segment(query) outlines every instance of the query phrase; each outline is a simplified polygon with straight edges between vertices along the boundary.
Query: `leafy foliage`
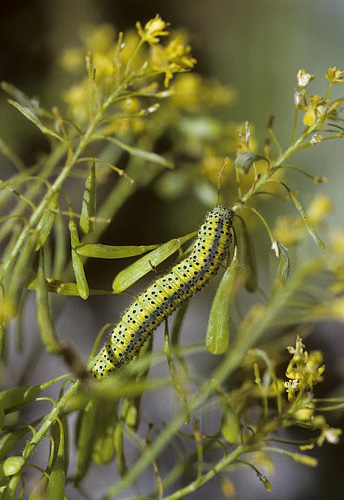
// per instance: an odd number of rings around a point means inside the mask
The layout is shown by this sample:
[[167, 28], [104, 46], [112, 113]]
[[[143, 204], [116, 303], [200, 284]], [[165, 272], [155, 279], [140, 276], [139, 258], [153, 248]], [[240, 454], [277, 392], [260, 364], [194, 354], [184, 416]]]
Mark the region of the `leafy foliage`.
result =
[[[289, 163], [292, 156], [300, 151], [343, 136], [343, 118], [339, 111], [344, 98], [330, 100], [332, 86], [343, 83], [343, 72], [334, 67], [327, 70], [328, 89], [324, 97], [308, 92], [314, 76], [301, 69], [297, 76], [298, 88], [295, 92], [295, 117], [291, 143], [285, 150], [279, 145], [271, 119], [267, 127], [269, 138], [260, 148], [249, 123], [222, 123], [211, 114], [214, 108], [233, 102], [235, 91], [190, 72], [196, 62], [184, 36], [171, 32], [168, 24], [157, 16], [144, 25], [137, 23], [136, 30], [117, 34], [108, 24], [84, 31], [84, 48], [70, 48], [61, 56], [60, 65], [76, 82], [63, 92], [64, 108], [46, 109], [7, 82], [1, 88], [11, 96], [10, 103], [46, 136], [51, 151], [29, 167], [1, 139], [0, 149], [18, 172], [0, 183], [0, 241], [2, 248], [0, 267], [0, 337], [4, 370], [12, 370], [7, 351], [9, 328], [16, 321], [19, 348], [23, 347], [21, 324], [28, 290], [35, 290], [37, 318], [42, 346], [52, 356], [62, 356], [72, 373], [37, 385], [12, 387], [0, 393], [0, 457], [0, 488], [3, 498], [23, 498], [31, 465], [41, 472], [29, 499], [64, 499], [70, 483], [88, 498], [94, 498], [93, 492], [85, 494], [83, 485], [92, 465], [98, 467], [115, 461], [120, 478], [103, 493], [102, 500], [114, 498], [151, 466], [156, 479], [155, 491], [145, 493], [144, 498], [181, 499], [218, 475], [225, 496], [234, 494], [230, 471], [238, 466], [251, 468], [268, 491], [273, 486], [260, 469], [269, 467], [271, 454], [278, 453], [304, 465], [317, 466], [313, 456], [295, 451], [338, 442], [341, 430], [328, 427], [324, 412], [344, 407], [343, 398], [319, 400], [315, 397], [316, 386], [326, 375], [322, 352], [307, 352], [303, 339], [310, 325], [330, 318], [343, 322], [344, 234], [335, 231], [327, 249], [317, 232], [331, 209], [331, 202], [324, 194], [314, 199], [307, 212], [286, 178], [286, 172], [293, 169], [318, 184], [327, 181]], [[87, 368], [68, 341], [60, 340], [50, 302], [56, 295], [77, 296], [86, 301], [91, 294], [119, 294], [181, 248], [195, 233], [162, 244], [118, 247], [98, 243], [103, 232], [127, 200], [143, 186], [151, 185], [164, 200], [177, 199], [193, 193], [208, 207], [213, 207], [221, 185], [221, 201], [235, 212], [235, 246], [231, 263], [222, 278], [211, 310], [206, 345], [212, 354], [223, 356], [211, 374], [195, 381], [188, 362], [190, 355], [206, 351], [201, 344], [185, 346], [178, 343], [187, 305], [178, 310], [170, 333], [166, 323], [163, 353], [152, 351], [152, 342], [146, 343], [137, 359], [100, 383], [90, 379]], [[143, 439], [140, 405], [147, 392], [156, 392], [167, 387], [174, 388], [181, 406], [154, 438], [150, 428]], [[90, 289], [84, 265], [89, 258], [111, 259], [131, 257], [147, 254], [117, 275], [107, 289]], [[261, 265], [255, 256], [256, 238], [251, 229], [258, 222], [263, 225], [278, 261], [266, 296], [259, 296]], [[40, 400], [46, 387], [64, 380], [53, 409], [32, 422], [22, 423], [19, 410]], [[281, 215], [271, 229], [257, 202], [263, 194], [271, 205], [277, 197], [293, 204], [300, 216]], [[288, 247], [301, 245], [307, 231], [322, 250], [321, 256], [296, 264], [291, 273]], [[215, 407], [222, 418], [214, 435], [203, 435], [195, 414]], [[84, 192], [80, 208], [68, 197], [65, 187], [72, 175], [84, 178]], [[78, 412], [76, 431], [76, 470], [69, 471], [69, 455], [74, 451], [68, 438], [71, 413]], [[50, 440], [50, 455], [43, 470], [34, 463], [34, 451], [45, 436]], [[254, 305], [242, 307], [241, 316], [235, 313], [235, 301], [242, 287], [254, 295]], [[295, 442], [277, 436], [287, 427], [307, 428], [305, 439]], [[168, 448], [176, 463], [164, 477], [157, 459]], [[148, 376], [150, 367], [168, 361], [170, 377]], [[173, 444], [179, 440], [192, 442], [192, 448], [185, 447], [182, 459], [173, 453]], [[287, 345], [296, 337], [296, 347], [288, 347], [291, 358], [283, 377], [281, 370]], [[156, 145], [167, 131], [171, 142], [161, 155]], [[111, 188], [106, 198], [97, 201], [97, 192], [106, 182]], [[127, 456], [128, 441], [139, 451], [134, 462]], [[97, 338], [88, 366], [98, 351], [106, 325]], [[185, 487], [179, 480], [189, 473], [193, 476]], [[22, 455], [16, 454], [23, 439], [27, 439]], [[86, 78], [83, 73], [83, 55], [86, 49]], [[280, 442], [292, 446], [292, 452], [278, 446]], [[303, 126], [299, 134], [301, 113]]]

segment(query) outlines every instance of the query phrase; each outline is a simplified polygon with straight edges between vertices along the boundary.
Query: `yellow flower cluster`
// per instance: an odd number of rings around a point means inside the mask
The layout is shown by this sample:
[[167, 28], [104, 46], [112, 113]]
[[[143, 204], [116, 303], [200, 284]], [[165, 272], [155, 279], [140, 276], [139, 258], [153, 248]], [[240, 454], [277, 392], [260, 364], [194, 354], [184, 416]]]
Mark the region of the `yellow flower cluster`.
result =
[[140, 36], [142, 40], [152, 45], [157, 44], [161, 41], [159, 37], [164, 36], [168, 36], [169, 32], [165, 30], [169, 25], [169, 23], [164, 22], [158, 14], [156, 17], [148, 21], [143, 29], [140, 22], [136, 22], [136, 27]]
[[152, 66], [155, 71], [165, 73], [165, 78], [164, 83], [167, 88], [170, 81], [175, 73], [187, 71], [193, 68], [197, 61], [191, 55], [191, 47], [185, 44], [183, 37], [180, 35], [170, 42], [167, 46], [155, 45], [153, 47]]
[[290, 401], [294, 400], [299, 392], [304, 393], [308, 391], [312, 391], [314, 385], [323, 380], [322, 375], [326, 367], [322, 363], [323, 359], [321, 351], [316, 351], [309, 353], [305, 349], [302, 338], [297, 336], [295, 347], [289, 346], [288, 350], [293, 356], [289, 363], [286, 371], [286, 375], [289, 380], [284, 383], [284, 385], [288, 394], [288, 400]]
[[[334, 83], [344, 83], [344, 71], [340, 70], [336, 67], [330, 67], [326, 73], [325, 76], [329, 83], [329, 87], [325, 98], [316, 94], [307, 95], [307, 88], [310, 82], [315, 79], [315, 75], [309, 74], [303, 69], [299, 70], [297, 77], [298, 85], [301, 90], [295, 90], [294, 96], [294, 100], [296, 108], [304, 110], [305, 112], [303, 119], [303, 124], [309, 127], [313, 125], [318, 117], [322, 122], [327, 118], [334, 118], [338, 105], [338, 100], [331, 103], [328, 98], [329, 93], [331, 88]], [[312, 145], [317, 143], [313, 141]]]

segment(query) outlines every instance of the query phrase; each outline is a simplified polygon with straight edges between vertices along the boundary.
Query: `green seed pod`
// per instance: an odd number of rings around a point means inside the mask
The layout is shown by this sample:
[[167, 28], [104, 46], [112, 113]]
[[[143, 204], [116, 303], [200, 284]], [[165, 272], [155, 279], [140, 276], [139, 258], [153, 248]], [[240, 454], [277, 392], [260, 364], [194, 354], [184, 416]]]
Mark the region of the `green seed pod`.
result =
[[18, 445], [25, 435], [29, 433], [30, 429], [27, 427], [26, 427], [13, 431], [8, 432], [0, 437], [0, 459], [3, 459], [5, 457]]
[[46, 475], [42, 475], [42, 476], [39, 480], [35, 485], [28, 499], [29, 500], [46, 500], [47, 498], [48, 477]]
[[247, 291], [252, 293], [256, 291], [258, 287], [257, 267], [255, 254], [254, 247], [248, 232], [246, 225], [242, 219], [240, 219], [242, 223], [242, 228], [240, 241], [241, 245], [240, 246], [241, 254], [243, 265], [243, 271], [244, 285]]
[[70, 209], [69, 227], [71, 239], [71, 243], [72, 251], [71, 249], [72, 257], [72, 264], [76, 280], [78, 290], [80, 297], [86, 300], [89, 295], [89, 289], [81, 256], [77, 253], [76, 249], [80, 244], [77, 228], [71, 211]]
[[229, 344], [230, 328], [230, 317], [229, 313], [232, 300], [234, 293], [239, 270], [238, 254], [236, 246], [235, 248], [233, 258], [230, 265], [226, 270], [222, 278], [213, 301], [210, 313], [206, 336], [206, 347], [209, 352], [216, 355], [223, 354], [227, 349]]
[[25, 242], [21, 253], [13, 268], [8, 284], [8, 298], [13, 308], [13, 315], [17, 314], [20, 302], [23, 294], [27, 286], [32, 268], [32, 263], [34, 255], [34, 251], [37, 241], [36, 235], [31, 234]]
[[92, 460], [96, 465], [104, 465], [112, 461], [116, 453], [114, 442], [114, 435], [117, 422], [117, 409], [118, 405], [117, 402], [108, 401], [104, 401], [100, 412], [97, 412], [96, 423], [96, 433], [93, 445]]
[[221, 432], [224, 437], [229, 443], [234, 444], [238, 442], [240, 435], [240, 422], [238, 417], [234, 411], [227, 405], [225, 413], [223, 417], [221, 428]]
[[56, 378], [35, 386], [30, 386], [26, 385], [14, 387], [1, 392], [0, 393], [0, 408], [7, 413], [11, 411], [16, 411], [19, 406], [21, 407], [35, 400], [40, 393], [60, 379]]
[[16, 500], [17, 497], [16, 492], [17, 489], [20, 481], [20, 474], [18, 474], [11, 477], [11, 478], [8, 485], [1, 498], [3, 500]]
[[96, 208], [96, 183], [95, 164], [94, 160], [91, 164], [88, 176], [86, 180], [82, 204], [81, 215], [79, 225], [82, 231], [86, 234], [93, 232], [93, 222], [91, 218], [95, 218]]
[[4, 461], [3, 467], [3, 471], [5, 476], [12, 476], [20, 472], [25, 463], [25, 459], [21, 456], [12, 456], [8, 458]]
[[59, 354], [61, 350], [60, 342], [56, 333], [50, 310], [49, 298], [47, 289], [47, 285], [44, 268], [44, 261], [43, 252], [41, 249], [39, 257], [39, 263], [36, 284], [36, 301], [37, 319], [39, 327], [42, 343], [46, 347], [47, 351], [53, 354]]
[[152, 268], [158, 265], [165, 260], [175, 252], [186, 242], [198, 233], [194, 232], [183, 237], [171, 240], [154, 250], [120, 272], [115, 278], [112, 286], [114, 291], [117, 293], [121, 292], [125, 290], [142, 277], [152, 270]]
[[[59, 418], [59, 422], [57, 421], [52, 425], [51, 430], [51, 434], [54, 441], [54, 446], [52, 449], [54, 453], [50, 460], [51, 466], [58, 458], [58, 452], [60, 445], [60, 441], [63, 437], [64, 441], [64, 447], [65, 453], [63, 461], [65, 468], [65, 472], [67, 475], [69, 453], [68, 455], [68, 437], [69, 433], [67, 419], [65, 414]], [[51, 467], [47, 467], [47, 472], [50, 472]], [[63, 433], [60, 432], [61, 428], [61, 424], [63, 429]]]
[[47, 491], [47, 500], [64, 500], [65, 494], [66, 479], [65, 468], [65, 448], [64, 435], [62, 423], [58, 421], [60, 430], [60, 434], [59, 439], [56, 457], [51, 469]]
[[38, 242], [36, 246], [36, 250], [39, 250], [44, 244], [49, 236], [54, 223], [56, 218], [58, 205], [59, 193], [56, 193], [53, 197], [51, 201], [50, 206], [46, 212], [43, 215], [39, 221], [36, 229], [38, 236]]
[[76, 249], [78, 254], [84, 256], [94, 258], [108, 259], [112, 259], [125, 258], [140, 255], [147, 252], [155, 249], [159, 247], [159, 245], [151, 245], [129, 246], [118, 246], [106, 245], [98, 243], [86, 243], [82, 244]]
[[77, 424], [76, 440], [77, 454], [77, 463], [75, 477], [75, 484], [78, 485], [84, 477], [89, 467], [92, 454], [92, 445], [94, 441], [96, 433], [96, 425], [97, 403], [95, 400], [90, 400], [86, 405], [85, 409], [80, 412]]
[[140, 406], [141, 398], [135, 398], [131, 401], [130, 402], [130, 406], [127, 413], [126, 422], [129, 428], [135, 431], [137, 430], [139, 422], [140, 410]]

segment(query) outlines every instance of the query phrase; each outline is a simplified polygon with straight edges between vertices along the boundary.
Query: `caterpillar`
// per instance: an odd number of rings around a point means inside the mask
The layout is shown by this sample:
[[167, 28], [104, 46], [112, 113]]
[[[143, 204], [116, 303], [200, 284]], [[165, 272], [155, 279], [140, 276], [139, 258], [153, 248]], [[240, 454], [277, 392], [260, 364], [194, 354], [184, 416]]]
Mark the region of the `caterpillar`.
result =
[[120, 321], [111, 332], [108, 340], [97, 356], [91, 368], [91, 373], [96, 379], [100, 379], [132, 360], [134, 356], [138, 354], [142, 346], [164, 319], [172, 313], [179, 305], [201, 289], [217, 272], [221, 263], [227, 255], [231, 243], [232, 211], [223, 206], [218, 206], [208, 213], [199, 231], [190, 255], [172, 268], [168, 273], [158, 278], [134, 301], [123, 315]]

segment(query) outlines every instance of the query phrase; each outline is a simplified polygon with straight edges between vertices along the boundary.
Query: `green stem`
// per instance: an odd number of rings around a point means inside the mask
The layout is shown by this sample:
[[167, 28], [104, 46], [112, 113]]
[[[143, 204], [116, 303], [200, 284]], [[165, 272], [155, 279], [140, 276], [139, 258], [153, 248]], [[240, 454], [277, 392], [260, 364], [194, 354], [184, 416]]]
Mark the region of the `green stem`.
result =
[[297, 127], [298, 118], [299, 110], [299, 109], [296, 105], [295, 107], [295, 111], [294, 120], [292, 136], [290, 147], [291, 146], [294, 144], [296, 131]]
[[252, 196], [264, 186], [267, 182], [281, 166], [285, 163], [286, 159], [299, 150], [302, 145], [303, 141], [319, 127], [319, 119], [312, 126], [307, 128], [295, 143], [288, 148], [284, 153], [281, 153], [274, 166], [269, 171], [262, 175], [244, 195], [233, 205], [232, 209], [234, 212], [238, 211], [241, 207], [247, 203]]
[[35, 227], [52, 198], [60, 189], [63, 183], [68, 176], [71, 169], [81, 153], [86, 146], [96, 127], [96, 122], [90, 125], [82, 140], [80, 142], [72, 158], [64, 167], [49, 190], [44, 197], [30, 218], [27, 226], [23, 230], [18, 239], [17, 242], [12, 250], [2, 268], [0, 277], [2, 278], [9, 269], [17, 257], [22, 248], [25, 241], [29, 234], [31, 229]]
[[44, 437], [46, 433], [50, 427], [56, 419], [62, 412], [66, 404], [69, 400], [71, 396], [75, 394], [78, 388], [80, 387], [81, 382], [78, 378], [71, 386], [58, 402], [56, 406], [46, 417], [41, 426], [30, 442], [27, 445], [23, 453], [23, 457], [27, 460], [27, 458], [31, 455], [35, 448]]
[[243, 445], [239, 445], [232, 453], [225, 457], [221, 460], [208, 472], [185, 487], [180, 489], [176, 492], [168, 496], [164, 497], [164, 500], [176, 500], [182, 498], [198, 489], [201, 485], [202, 486], [210, 480], [216, 475], [227, 467], [235, 461], [242, 454], [249, 451], [249, 447]]

